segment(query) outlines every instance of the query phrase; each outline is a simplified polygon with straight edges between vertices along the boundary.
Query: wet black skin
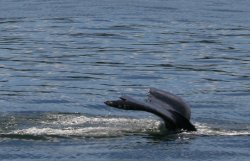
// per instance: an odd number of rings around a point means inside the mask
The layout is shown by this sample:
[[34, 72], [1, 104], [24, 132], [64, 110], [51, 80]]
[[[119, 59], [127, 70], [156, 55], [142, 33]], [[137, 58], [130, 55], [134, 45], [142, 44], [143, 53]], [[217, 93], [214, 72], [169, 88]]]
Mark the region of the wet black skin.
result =
[[119, 100], [109, 101], [104, 102], [106, 105], [117, 108], [127, 110], [133, 110], [144, 111], [152, 113], [162, 118], [165, 124], [167, 129], [175, 131], [196, 131], [196, 129], [194, 125], [190, 122], [191, 113], [189, 105], [182, 100], [180, 97], [168, 92], [154, 88], [150, 88], [148, 97], [146, 101], [140, 101], [136, 100], [129, 96], [122, 96]]

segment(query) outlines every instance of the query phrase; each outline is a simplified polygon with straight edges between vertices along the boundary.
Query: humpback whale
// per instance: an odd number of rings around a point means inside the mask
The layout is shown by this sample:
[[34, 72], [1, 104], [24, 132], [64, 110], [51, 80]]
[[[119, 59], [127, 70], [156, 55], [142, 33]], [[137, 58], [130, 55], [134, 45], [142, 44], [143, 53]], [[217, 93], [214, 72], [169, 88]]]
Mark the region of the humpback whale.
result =
[[133, 110], [144, 111], [152, 113], [158, 116], [163, 119], [164, 122], [167, 129], [175, 131], [196, 131], [195, 127], [190, 121], [191, 114], [190, 107], [183, 99], [169, 92], [161, 90], [154, 88], [150, 88], [148, 96], [146, 100], [144, 101], [139, 101], [135, 99], [130, 96], [121, 96], [119, 100], [115, 100], [107, 101], [104, 102], [106, 105], [120, 109], [129, 110]]

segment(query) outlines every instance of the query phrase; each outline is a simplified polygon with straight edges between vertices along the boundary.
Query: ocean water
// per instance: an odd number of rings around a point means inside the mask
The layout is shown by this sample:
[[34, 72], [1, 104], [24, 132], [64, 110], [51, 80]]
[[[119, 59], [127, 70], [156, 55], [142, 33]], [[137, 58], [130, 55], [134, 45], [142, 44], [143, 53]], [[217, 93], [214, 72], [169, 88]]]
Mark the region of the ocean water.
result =
[[[250, 0], [208, 0], [204, 1], [196, 0], [93, 0], [89, 1], [79, 0], [46, 0], [42, 1], [34, 0], [0, 0], [0, 161], [27, 161], [31, 160], [48, 161], [60, 160], [89, 161], [95, 160], [108, 161], [125, 160], [176, 161], [199, 160], [208, 161], [212, 160], [247, 161], [250, 157], [250, 4]], [[185, 132], [178, 134], [172, 134], [165, 128], [161, 119], [149, 113], [136, 111], [124, 111], [106, 106], [103, 102], [110, 99], [115, 99], [124, 94], [129, 94], [139, 99], [144, 99], [150, 87], [164, 89], [184, 98], [191, 105], [192, 121], [197, 128], [198, 132]]]

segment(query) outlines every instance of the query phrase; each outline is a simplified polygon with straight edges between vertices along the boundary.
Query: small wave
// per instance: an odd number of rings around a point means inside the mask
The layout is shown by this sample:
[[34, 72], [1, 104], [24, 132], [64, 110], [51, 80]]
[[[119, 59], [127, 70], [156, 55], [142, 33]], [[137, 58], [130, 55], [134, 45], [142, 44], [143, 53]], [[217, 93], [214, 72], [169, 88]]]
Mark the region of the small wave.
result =
[[60, 114], [54, 115], [49, 115], [41, 121], [39, 125], [34, 125], [34, 126], [22, 129], [16, 129], [1, 135], [4, 136], [15, 136], [19, 135], [28, 136], [43, 136], [66, 137], [115, 137], [129, 135], [134, 135], [139, 133], [141, 134], [149, 132], [155, 132], [155, 133], [159, 132], [162, 122], [157, 120], [143, 119], [121, 118], [110, 117], [84, 116], [85, 115], [80, 116]]
[[[168, 136], [169, 134], [173, 134], [166, 129], [163, 122], [158, 120], [150, 119], [127, 118], [125, 117], [103, 116], [92, 116], [76, 114], [58, 114], [48, 113], [46, 114], [41, 114], [19, 115], [11, 116], [10, 118], [6, 116], [1, 119], [5, 120], [0, 129], [0, 137], [14, 138], [27, 139], [40, 139], [54, 137], [58, 138], [63, 137], [67, 137], [72, 138], [76, 137], [91, 138], [116, 137], [132, 135]], [[228, 129], [224, 127], [226, 126], [217, 127], [203, 123], [196, 122], [195, 125], [198, 131], [194, 132], [184, 132], [179, 134], [186, 137], [201, 136], [250, 136], [250, 127], [243, 125], [243, 127], [238, 127], [238, 129]]]
[[188, 134], [202, 136], [250, 136], [250, 130], [248, 126], [248, 128], [240, 129], [234, 129], [236, 130], [228, 129], [218, 128], [212, 127], [206, 124], [202, 123], [195, 123], [197, 130], [196, 132], [186, 132], [183, 134]]
[[145, 119], [128, 118], [116, 117], [109, 116], [105, 117], [99, 116], [87, 116], [83, 115], [79, 116], [59, 114], [55, 115], [49, 115], [47, 120], [42, 122], [42, 123], [47, 125], [51, 125], [70, 126], [74, 126], [78, 125], [79, 126], [83, 125], [88, 126], [116, 126], [117, 128], [122, 127], [127, 127], [139, 129], [154, 129], [159, 126], [160, 123], [161, 125], [161, 122], [157, 120]]
[[130, 129], [122, 129], [117, 130], [116, 128], [96, 127], [77, 128], [70, 127], [66, 128], [58, 129], [50, 128], [46, 128], [33, 127], [29, 128], [20, 130], [13, 131], [11, 134], [27, 135], [40, 136], [57, 136], [66, 137], [70, 136], [81, 137], [108, 137], [124, 135], [124, 132], [128, 131], [129, 133]]

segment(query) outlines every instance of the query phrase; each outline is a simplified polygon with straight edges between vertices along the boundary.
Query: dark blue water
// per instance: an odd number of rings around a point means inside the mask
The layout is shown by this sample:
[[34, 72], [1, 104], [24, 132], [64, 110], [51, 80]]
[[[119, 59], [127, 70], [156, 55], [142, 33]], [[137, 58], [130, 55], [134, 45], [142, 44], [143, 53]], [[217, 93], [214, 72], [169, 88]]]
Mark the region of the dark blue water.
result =
[[[73, 0], [44, 1], [32, 0], [0, 0], [0, 159], [8, 161], [13, 160], [21, 160], [25, 161], [34, 160], [100, 160], [104, 161], [117, 160], [177, 160], [210, 160], [249, 160], [250, 156], [250, 20], [249, 0], [234, 1], [230, 0], [209, 0], [205, 1], [195, 0], [186, 1], [182, 0], [93, 0], [89, 1]], [[198, 132], [175, 134], [169, 134], [160, 119], [150, 114], [142, 112], [124, 111], [108, 107], [103, 104], [104, 100], [117, 98], [122, 94], [130, 94], [143, 100], [150, 86], [172, 92], [184, 98], [192, 107], [192, 122], [197, 126]]]

